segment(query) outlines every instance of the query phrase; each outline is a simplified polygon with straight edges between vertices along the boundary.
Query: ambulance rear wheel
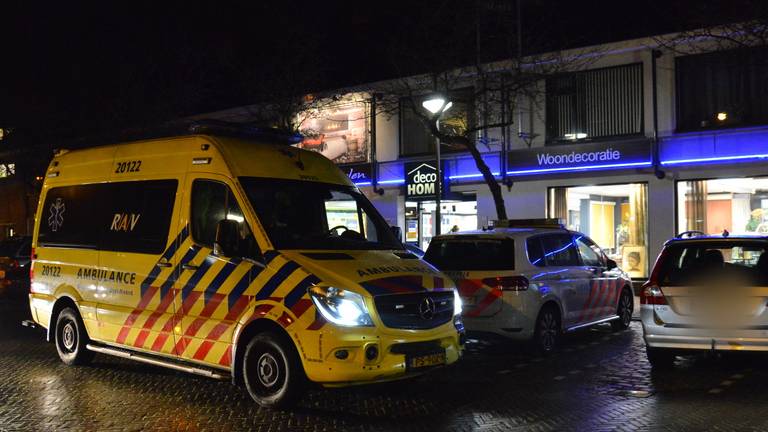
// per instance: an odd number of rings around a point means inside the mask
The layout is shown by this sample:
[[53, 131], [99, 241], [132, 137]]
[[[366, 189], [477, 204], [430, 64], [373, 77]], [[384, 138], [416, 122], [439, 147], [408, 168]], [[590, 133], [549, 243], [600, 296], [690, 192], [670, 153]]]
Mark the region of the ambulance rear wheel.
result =
[[73, 309], [68, 307], [62, 310], [57, 317], [55, 331], [55, 344], [60, 358], [66, 365], [82, 365], [90, 363], [94, 355], [92, 351], [87, 350], [86, 346], [89, 340], [84, 324], [78, 313]]
[[306, 379], [299, 359], [293, 344], [284, 337], [271, 333], [262, 333], [255, 336], [246, 347], [243, 362], [243, 376], [246, 388], [250, 395], [259, 405], [270, 408], [286, 408], [295, 404], [301, 396], [305, 387]]

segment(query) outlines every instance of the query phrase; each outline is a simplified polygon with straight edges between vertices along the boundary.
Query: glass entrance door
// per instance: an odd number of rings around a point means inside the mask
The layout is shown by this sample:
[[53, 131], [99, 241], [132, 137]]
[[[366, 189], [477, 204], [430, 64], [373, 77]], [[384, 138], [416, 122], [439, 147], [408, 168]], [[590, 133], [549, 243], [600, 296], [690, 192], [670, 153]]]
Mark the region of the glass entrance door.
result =
[[[436, 205], [435, 201], [425, 201], [421, 202], [406, 202], [406, 242], [414, 244], [423, 250], [427, 248], [431, 240], [435, 236]], [[477, 213], [475, 201], [441, 201], [441, 233], [444, 234], [453, 231], [464, 231], [477, 229]], [[417, 232], [411, 232], [415, 228]], [[413, 227], [414, 223], [418, 225]]]

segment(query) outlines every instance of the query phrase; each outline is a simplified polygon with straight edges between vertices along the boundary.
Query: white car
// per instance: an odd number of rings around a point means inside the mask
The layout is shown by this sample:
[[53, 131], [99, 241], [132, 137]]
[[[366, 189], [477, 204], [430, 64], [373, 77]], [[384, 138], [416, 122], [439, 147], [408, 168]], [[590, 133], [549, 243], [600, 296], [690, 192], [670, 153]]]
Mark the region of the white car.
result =
[[726, 234], [721, 236], [700, 235], [686, 238], [682, 235], [667, 242], [656, 263], [650, 278], [641, 290], [641, 316], [648, 359], [654, 368], [672, 366], [676, 355], [703, 351], [768, 351], [768, 240], [766, 236], [730, 236]]
[[540, 352], [547, 353], [556, 349], [560, 334], [596, 324], [610, 322], [615, 330], [626, 329], [630, 324], [634, 305], [631, 280], [587, 235], [566, 230], [558, 225], [539, 225], [533, 227], [500, 228], [443, 235], [434, 238], [423, 258], [454, 279], [463, 301], [463, 316], [466, 330], [476, 332], [491, 332], [515, 339], [533, 340]]

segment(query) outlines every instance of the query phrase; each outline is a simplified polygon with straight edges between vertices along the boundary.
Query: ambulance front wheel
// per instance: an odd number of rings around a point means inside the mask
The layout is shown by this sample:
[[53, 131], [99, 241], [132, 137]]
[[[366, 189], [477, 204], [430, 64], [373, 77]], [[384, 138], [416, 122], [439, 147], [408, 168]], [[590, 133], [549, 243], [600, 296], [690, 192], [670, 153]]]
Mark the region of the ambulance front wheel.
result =
[[306, 377], [297, 353], [291, 341], [282, 335], [267, 332], [255, 335], [246, 346], [243, 362], [243, 376], [246, 388], [249, 394], [259, 405], [270, 408], [286, 408], [295, 404], [301, 396], [306, 386]]
[[57, 318], [55, 328], [55, 344], [60, 358], [66, 365], [79, 365], [88, 364], [93, 359], [94, 353], [86, 348], [89, 339], [83, 322], [79, 315], [74, 309], [67, 307], [60, 312]]

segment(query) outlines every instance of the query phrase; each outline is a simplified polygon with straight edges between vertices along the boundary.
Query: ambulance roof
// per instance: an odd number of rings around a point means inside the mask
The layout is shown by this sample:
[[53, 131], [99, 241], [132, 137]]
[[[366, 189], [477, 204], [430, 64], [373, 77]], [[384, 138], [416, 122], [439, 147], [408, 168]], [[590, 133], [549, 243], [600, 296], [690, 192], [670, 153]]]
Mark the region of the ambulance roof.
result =
[[353, 186], [352, 182], [329, 160], [320, 154], [273, 141], [210, 135], [186, 135], [130, 142], [57, 153], [50, 165], [46, 177], [46, 184], [65, 184], [109, 181], [134, 180], [182, 174], [188, 172], [207, 172], [235, 177], [248, 176], [319, 182]]

